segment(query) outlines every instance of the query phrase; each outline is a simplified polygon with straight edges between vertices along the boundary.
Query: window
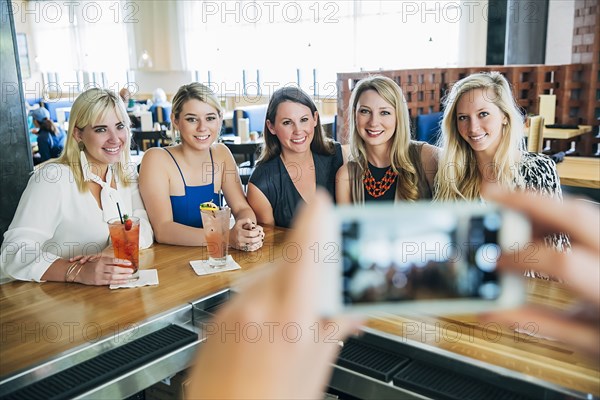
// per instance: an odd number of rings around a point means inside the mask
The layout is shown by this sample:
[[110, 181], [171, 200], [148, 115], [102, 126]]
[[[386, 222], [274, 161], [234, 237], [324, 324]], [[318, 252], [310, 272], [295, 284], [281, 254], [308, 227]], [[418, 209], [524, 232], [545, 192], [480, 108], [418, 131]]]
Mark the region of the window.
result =
[[[256, 94], [257, 70], [260, 77], [261, 93], [268, 95], [274, 88], [266, 83], [274, 82], [298, 84], [309, 94], [316, 94], [320, 97], [337, 97], [336, 73], [346, 71], [456, 66], [458, 58], [458, 19], [454, 17], [459, 3], [450, 1], [422, 2], [365, 0], [361, 1], [286, 1], [282, 2], [248, 1], [225, 2], [203, 1], [178, 3], [186, 17], [182, 25], [188, 70], [211, 71], [212, 82], [218, 87], [238, 88], [237, 94]], [[246, 91], [242, 71], [246, 71]], [[208, 76], [204, 71], [200, 76]]]
[[120, 85], [124, 84], [129, 64], [127, 33], [123, 24], [123, 16], [118, 13], [122, 11], [121, 2], [111, 2], [83, 1], [62, 3], [56, 2], [32, 1], [22, 3], [22, 7], [26, 8], [20, 15], [31, 27], [34, 36], [36, 60], [40, 71], [58, 77], [54, 89], [64, 95], [78, 87], [88, 84], [94, 84], [118, 90]]

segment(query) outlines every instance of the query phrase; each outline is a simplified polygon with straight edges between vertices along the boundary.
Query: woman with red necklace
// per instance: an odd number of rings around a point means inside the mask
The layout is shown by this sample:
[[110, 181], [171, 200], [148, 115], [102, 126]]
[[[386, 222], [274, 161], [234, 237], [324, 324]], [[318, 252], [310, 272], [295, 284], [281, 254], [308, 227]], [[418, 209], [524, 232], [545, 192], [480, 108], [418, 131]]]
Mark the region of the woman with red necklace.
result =
[[410, 120], [407, 105], [401, 89], [392, 79], [381, 76], [372, 76], [359, 81], [353, 91], [350, 101], [350, 142], [351, 156], [350, 161], [339, 169], [336, 178], [336, 199], [338, 204], [351, 203], [363, 203], [367, 201], [393, 201], [427, 199], [431, 199], [437, 165], [438, 148], [422, 142], [412, 141], [410, 137]]

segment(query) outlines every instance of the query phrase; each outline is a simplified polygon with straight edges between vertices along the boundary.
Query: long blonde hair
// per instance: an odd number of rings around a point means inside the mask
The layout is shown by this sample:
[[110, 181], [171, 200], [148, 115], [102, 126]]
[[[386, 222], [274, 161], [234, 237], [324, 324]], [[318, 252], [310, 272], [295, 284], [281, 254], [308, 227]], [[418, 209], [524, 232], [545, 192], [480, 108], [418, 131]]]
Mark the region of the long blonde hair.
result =
[[401, 199], [414, 200], [419, 199], [418, 178], [416, 170], [409, 158], [410, 134], [410, 118], [406, 101], [401, 89], [393, 80], [387, 77], [377, 75], [365, 78], [358, 82], [353, 91], [350, 100], [349, 124], [350, 134], [350, 145], [352, 160], [358, 164], [362, 170], [363, 176], [368, 167], [368, 162], [365, 144], [358, 132], [355, 122], [358, 101], [362, 93], [368, 90], [374, 90], [388, 103], [394, 108], [396, 117], [395, 133], [392, 137], [392, 143], [390, 152], [391, 169], [399, 174], [397, 181], [397, 193]]
[[115, 180], [123, 185], [127, 186], [136, 179], [136, 166], [130, 162], [130, 146], [131, 140], [130, 127], [131, 123], [124, 104], [118, 95], [109, 90], [98, 88], [92, 88], [83, 92], [75, 99], [70, 112], [68, 133], [63, 152], [55, 162], [69, 166], [80, 193], [87, 190], [80, 163], [80, 153], [79, 146], [74, 133], [76, 128], [82, 130], [87, 126], [105, 118], [109, 112], [114, 111], [121, 122], [125, 125], [127, 132], [125, 146], [121, 153], [120, 161], [112, 165]]
[[498, 184], [512, 189], [522, 184], [518, 168], [522, 152], [524, 151], [523, 138], [523, 117], [512, 95], [510, 85], [502, 74], [495, 72], [473, 74], [455, 83], [450, 92], [443, 101], [445, 107], [442, 124], [442, 133], [439, 145], [442, 149], [438, 170], [435, 180], [434, 200], [475, 200], [480, 198], [480, 192], [482, 176], [477, 165], [475, 154], [471, 147], [460, 135], [458, 129], [456, 111], [457, 104], [462, 96], [476, 89], [493, 90], [494, 96], [489, 100], [499, 108], [506, 118], [506, 123], [503, 128], [499, 146], [493, 158], [492, 171]]

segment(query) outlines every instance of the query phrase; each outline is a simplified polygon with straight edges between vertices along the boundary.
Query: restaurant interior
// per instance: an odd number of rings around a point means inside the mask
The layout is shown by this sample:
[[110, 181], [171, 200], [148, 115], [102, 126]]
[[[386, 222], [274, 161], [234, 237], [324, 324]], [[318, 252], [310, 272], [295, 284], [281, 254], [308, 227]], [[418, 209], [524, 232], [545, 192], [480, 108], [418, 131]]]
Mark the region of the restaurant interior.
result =
[[[128, 109], [133, 122], [131, 156], [138, 165], [148, 148], [169, 146], [181, 142], [171, 123], [172, 99], [179, 86], [198, 80], [214, 90], [225, 112], [220, 139], [233, 153], [245, 186], [262, 147], [267, 104], [271, 93], [281, 86], [298, 86], [311, 95], [319, 111], [325, 134], [344, 145], [349, 144], [348, 109], [353, 88], [363, 78], [377, 73], [391, 78], [402, 88], [410, 111], [412, 138], [435, 144], [439, 134], [443, 97], [457, 80], [479, 71], [500, 71], [511, 83], [514, 96], [525, 115], [526, 148], [531, 152], [560, 156], [557, 168], [563, 192], [600, 203], [600, 4], [598, 0], [356, 1], [92, 1], [66, 2], [1, 0], [2, 35], [1, 64], [2, 77], [0, 121], [2, 178], [0, 229], [5, 234], [34, 166], [36, 147], [30, 142], [26, 107], [46, 107], [55, 123], [68, 128], [70, 108], [80, 91], [94, 86], [131, 92]], [[287, 229], [265, 226], [265, 245], [254, 255], [231, 248], [230, 253], [243, 269], [198, 277], [190, 267], [190, 261], [206, 258], [206, 248], [156, 245], [140, 252], [140, 264], [158, 269], [160, 285], [121, 290], [61, 283], [7, 282], [0, 285], [0, 398], [98, 398], [175, 399], [185, 397], [195, 352], [203, 347], [213, 315], [236, 294], [235, 283], [246, 273], [286, 259]], [[475, 315], [458, 311], [445, 315], [383, 313], [371, 316], [362, 328], [362, 335], [348, 340], [335, 364], [324, 398], [357, 399], [403, 398], [600, 399], [600, 362], [553, 338], [537, 335], [535, 324], [509, 329], [496, 323], [481, 323]], [[567, 287], [557, 282], [528, 279], [527, 302], [568, 311], [575, 302]]]

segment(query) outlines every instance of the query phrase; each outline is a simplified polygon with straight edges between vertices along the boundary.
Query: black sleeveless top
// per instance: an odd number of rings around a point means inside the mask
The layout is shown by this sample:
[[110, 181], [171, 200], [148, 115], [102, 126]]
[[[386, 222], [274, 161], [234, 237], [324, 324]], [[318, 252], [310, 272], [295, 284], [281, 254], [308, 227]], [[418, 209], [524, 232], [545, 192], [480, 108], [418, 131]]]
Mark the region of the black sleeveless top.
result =
[[[290, 176], [283, 162], [279, 156], [266, 162], [258, 164], [251, 176], [249, 182], [255, 185], [268, 199], [273, 209], [273, 214], [276, 226], [289, 228], [298, 205], [304, 201], [294, 185]], [[341, 145], [335, 141], [335, 151], [333, 155], [324, 155], [312, 153], [315, 167], [316, 185], [325, 188], [335, 200], [335, 181], [336, 173], [343, 163], [343, 158]]]

